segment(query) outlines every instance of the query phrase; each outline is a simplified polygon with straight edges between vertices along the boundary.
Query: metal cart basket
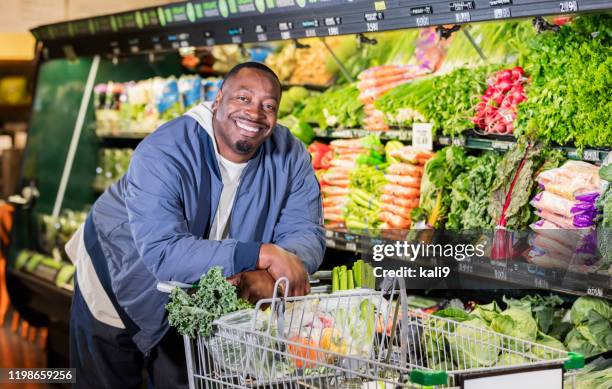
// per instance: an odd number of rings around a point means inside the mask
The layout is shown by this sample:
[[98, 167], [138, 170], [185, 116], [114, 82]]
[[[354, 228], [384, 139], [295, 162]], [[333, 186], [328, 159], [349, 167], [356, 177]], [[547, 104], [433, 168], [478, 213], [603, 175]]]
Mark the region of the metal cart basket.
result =
[[[546, 382], [540, 389], [561, 388], [565, 376], [565, 388], [572, 387], [575, 372], [584, 365], [584, 358], [576, 354], [491, 331], [477, 320], [459, 322], [409, 309], [405, 290], [394, 286], [382, 292], [360, 289], [327, 295], [310, 295], [302, 297], [278, 297], [260, 301], [254, 309], [239, 311], [214, 321], [214, 335], [208, 338], [184, 339], [190, 388], [341, 388], [384, 389], [400, 387], [413, 388], [501, 388], [495, 382], [515, 383], [508, 387], [525, 389], [538, 382]], [[269, 304], [268, 310], [260, 309]]]

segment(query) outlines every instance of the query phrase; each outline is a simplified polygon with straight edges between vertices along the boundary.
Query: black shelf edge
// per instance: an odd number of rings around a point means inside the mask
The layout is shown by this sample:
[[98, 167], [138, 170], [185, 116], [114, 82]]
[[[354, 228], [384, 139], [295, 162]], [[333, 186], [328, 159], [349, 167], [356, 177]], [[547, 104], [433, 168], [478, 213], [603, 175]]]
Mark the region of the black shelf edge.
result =
[[[567, 269], [557, 269], [545, 268], [528, 262], [514, 261], [497, 261], [487, 258], [471, 258], [458, 263], [457, 269], [462, 276], [474, 277], [486, 281], [491, 281], [524, 289], [537, 289], [577, 296], [589, 295], [612, 300], [612, 277], [603, 271], [590, 273], [578, 272], [572, 272]], [[392, 243], [396, 240], [377, 237], [341, 230], [325, 229], [327, 247], [354, 253], [361, 256], [368, 255], [369, 249], [373, 244]]]
[[[456, 145], [472, 149], [497, 151], [504, 152], [511, 148], [517, 142], [513, 137], [489, 136], [461, 135], [456, 137], [444, 136], [440, 136], [434, 137], [434, 143], [438, 146]], [[334, 139], [345, 139], [361, 137], [373, 134], [378, 134], [382, 140], [391, 140], [410, 141], [412, 137], [411, 129], [406, 129], [382, 131], [370, 131], [363, 129], [325, 129], [315, 128], [315, 134], [317, 138]], [[568, 158], [590, 162], [601, 163], [612, 149], [595, 147], [585, 148], [580, 156], [576, 148], [566, 146], [552, 145], [551, 148], [562, 150]]]
[[612, 4], [607, 0], [574, 0], [566, 1], [536, 0], [516, 2], [511, 0], [482, 0], [455, 2], [444, 2], [437, 0], [382, 0], [373, 2], [364, 0], [325, 2], [298, 0], [290, 2], [279, 2], [256, 0], [238, 5], [236, 1], [199, 1], [181, 2], [131, 11], [41, 26], [31, 30], [34, 36], [45, 44], [47, 57], [64, 57], [66, 49], [82, 56], [98, 54], [111, 56], [132, 55], [158, 51], [175, 50], [186, 47], [249, 43], [331, 36], [484, 21], [495, 21], [538, 16], [600, 12], [612, 10]]

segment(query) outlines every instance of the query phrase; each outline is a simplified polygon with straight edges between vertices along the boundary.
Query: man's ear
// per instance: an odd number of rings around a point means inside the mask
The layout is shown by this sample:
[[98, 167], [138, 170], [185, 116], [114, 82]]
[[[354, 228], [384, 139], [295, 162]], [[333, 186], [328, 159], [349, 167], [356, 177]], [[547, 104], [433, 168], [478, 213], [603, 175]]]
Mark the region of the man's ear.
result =
[[211, 107], [213, 114], [216, 113], [216, 112], [221, 101], [223, 92], [221, 91], [223, 90], [219, 89], [215, 99]]

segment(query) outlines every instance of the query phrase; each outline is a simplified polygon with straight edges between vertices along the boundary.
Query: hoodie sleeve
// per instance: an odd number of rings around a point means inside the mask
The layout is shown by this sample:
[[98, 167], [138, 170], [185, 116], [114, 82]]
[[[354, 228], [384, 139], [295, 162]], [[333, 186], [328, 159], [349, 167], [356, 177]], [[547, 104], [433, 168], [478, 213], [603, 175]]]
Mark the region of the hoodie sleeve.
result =
[[325, 249], [325, 236], [322, 224], [322, 204], [320, 188], [310, 161], [309, 155], [300, 143], [296, 167], [297, 174], [294, 175], [289, 187], [288, 195], [285, 200], [283, 208], [274, 230], [274, 243], [300, 257], [309, 273], [313, 273], [318, 269], [322, 262]]
[[127, 184], [125, 200], [130, 228], [138, 252], [147, 267], [158, 280], [192, 283], [198, 280], [200, 276], [214, 266], [222, 266], [226, 276], [254, 269], [259, 255], [260, 242], [243, 242], [232, 239], [218, 241], [210, 240], [191, 234], [188, 228], [182, 199], [183, 187], [191, 184], [187, 170], [180, 162], [180, 155], [170, 155], [154, 144], [144, 143], [134, 152], [127, 174]]

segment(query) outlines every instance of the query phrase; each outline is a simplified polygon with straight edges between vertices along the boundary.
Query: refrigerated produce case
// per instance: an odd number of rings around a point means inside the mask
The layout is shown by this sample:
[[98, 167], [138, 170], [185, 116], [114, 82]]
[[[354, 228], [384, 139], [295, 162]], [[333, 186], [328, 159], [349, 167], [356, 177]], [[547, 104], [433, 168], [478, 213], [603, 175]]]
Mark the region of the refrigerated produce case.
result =
[[[181, 65], [194, 47], [234, 44], [243, 55], [244, 48], [276, 41], [294, 41], [295, 50], [303, 49], [305, 39], [342, 36], [356, 42], [357, 57], [384, 40], [385, 31], [395, 30], [393, 39], [416, 28], [431, 28], [444, 46], [444, 37], [461, 36], [473, 51], [475, 61], [485, 61], [485, 55], [465, 25], [476, 22], [514, 23], [514, 19], [533, 20], [540, 28], [557, 28], [543, 21], [540, 16], [606, 13], [612, 9], [610, 1], [473, 1], [447, 2], [395, 1], [345, 1], [334, 2], [254, 1], [192, 1], [44, 26], [31, 30], [38, 40], [41, 59], [38, 74], [27, 148], [22, 173], [24, 191], [13, 199], [18, 206], [15, 218], [8, 282], [12, 303], [32, 324], [49, 326], [50, 366], [66, 366], [67, 333], [73, 269], [61, 247], [80, 220], [83, 214], [113, 177], [100, 181], [100, 169], [106, 172], [101, 159], [106, 157], [118, 172], [126, 167], [116, 167], [124, 156], [119, 149], [133, 149], [146, 134], [122, 131], [103, 133], [95, 124], [101, 122], [94, 112], [97, 105], [95, 87], [159, 77], [178, 77], [190, 71]], [[504, 262], [484, 258], [467, 260], [458, 264], [457, 271], [474, 282], [491, 285], [488, 299], [499, 298], [513, 288], [561, 293], [569, 302], [576, 296], [591, 295], [612, 299], [610, 272], [606, 269], [593, 271], [557, 269], [522, 261]], [[370, 253], [372, 245], [398, 239], [375, 232], [336, 226], [326, 230], [327, 252], [322, 268], [326, 270]], [[492, 135], [472, 130], [454, 134], [437, 131], [430, 136], [434, 151], [453, 144], [471, 153], [486, 151], [504, 153], [518, 143], [513, 136]], [[371, 132], [363, 126], [339, 128], [311, 123], [317, 141], [328, 143], [333, 140], [361, 138], [375, 133], [383, 141], [398, 140], [408, 144], [413, 141], [412, 125], [392, 126], [384, 131]], [[612, 144], [583, 145], [578, 147], [566, 144], [546, 146], [560, 151], [568, 158], [602, 164]], [[343, 64], [342, 45], [330, 46], [327, 60], [335, 65], [334, 80], [345, 86], [367, 67], [386, 64], [373, 61], [347, 69]], [[330, 85], [304, 85], [312, 96], [327, 90]], [[297, 86], [287, 76], [284, 89]], [[449, 71], [442, 60], [440, 67], [429, 71]], [[429, 295], [447, 297], [452, 294], [438, 291]], [[466, 299], [474, 299], [478, 296], [465, 292]]]

